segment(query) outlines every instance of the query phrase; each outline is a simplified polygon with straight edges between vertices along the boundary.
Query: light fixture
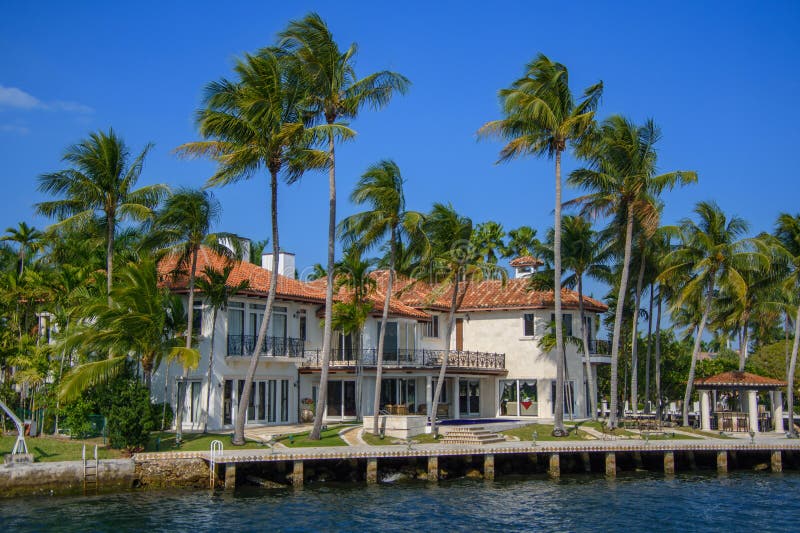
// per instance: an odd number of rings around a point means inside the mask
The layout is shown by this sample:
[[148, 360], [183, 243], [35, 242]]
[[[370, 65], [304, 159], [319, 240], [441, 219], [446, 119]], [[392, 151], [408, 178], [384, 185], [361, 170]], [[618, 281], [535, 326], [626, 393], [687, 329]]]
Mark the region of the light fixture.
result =
[[469, 323], [470, 321], [470, 316], [468, 312], [465, 316], [466, 321]]

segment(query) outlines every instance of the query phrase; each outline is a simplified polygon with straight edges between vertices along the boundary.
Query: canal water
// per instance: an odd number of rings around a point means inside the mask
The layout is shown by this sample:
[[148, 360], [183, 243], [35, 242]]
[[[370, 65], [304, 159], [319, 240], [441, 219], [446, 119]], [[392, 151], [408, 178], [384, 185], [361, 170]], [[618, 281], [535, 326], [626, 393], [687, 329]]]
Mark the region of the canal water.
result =
[[447, 481], [434, 486], [409, 482], [373, 485], [310, 485], [299, 491], [244, 488], [232, 493], [201, 491], [141, 491], [82, 497], [37, 497], [0, 500], [0, 532], [124, 531], [364, 531], [605, 531], [799, 531], [800, 521], [800, 476], [796, 473], [777, 474], [759, 473], [732, 473], [726, 476], [685, 474], [669, 478], [652, 474], [620, 475], [615, 481], [596, 477], [568, 477], [557, 482], [541, 479], [505, 479], [495, 482], [468, 480]]

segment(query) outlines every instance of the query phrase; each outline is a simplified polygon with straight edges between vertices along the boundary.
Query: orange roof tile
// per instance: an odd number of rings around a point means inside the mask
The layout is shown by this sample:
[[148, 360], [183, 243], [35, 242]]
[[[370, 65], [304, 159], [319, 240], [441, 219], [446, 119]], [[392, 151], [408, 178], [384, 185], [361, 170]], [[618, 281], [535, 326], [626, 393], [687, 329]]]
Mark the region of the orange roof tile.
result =
[[523, 257], [518, 257], [509, 262], [510, 266], [514, 267], [535, 266], [539, 266], [544, 264], [542, 260], [531, 256], [521, 256]]
[[746, 372], [728, 371], [710, 377], [695, 379], [694, 383], [697, 388], [740, 387], [777, 389], [786, 386], [787, 382]]

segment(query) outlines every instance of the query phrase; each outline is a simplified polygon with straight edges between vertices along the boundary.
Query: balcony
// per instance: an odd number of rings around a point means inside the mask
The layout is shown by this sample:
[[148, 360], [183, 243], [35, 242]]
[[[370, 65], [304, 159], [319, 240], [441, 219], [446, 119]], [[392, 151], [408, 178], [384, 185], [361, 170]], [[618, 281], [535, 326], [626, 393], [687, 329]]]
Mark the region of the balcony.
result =
[[[445, 350], [399, 350], [383, 354], [383, 368], [402, 368], [415, 369], [440, 368], [445, 354]], [[500, 372], [505, 371], [505, 354], [497, 353], [450, 350], [448, 360], [448, 368]], [[329, 368], [354, 368], [360, 364], [368, 368], [377, 366], [377, 349], [363, 349], [360, 361], [355, 350], [345, 350], [335, 349], [331, 350]], [[303, 358], [302, 366], [309, 368], [321, 368], [321, 350], [307, 350]]]
[[[304, 353], [304, 341], [301, 339], [286, 337], [266, 337], [263, 346], [259, 353], [260, 356], [285, 357], [301, 357]], [[228, 335], [227, 340], [227, 356], [251, 356], [257, 340], [256, 335]]]
[[611, 341], [605, 340], [591, 339], [589, 342], [589, 348], [590, 362], [600, 364], [610, 364], [611, 360], [610, 356], [611, 352]]

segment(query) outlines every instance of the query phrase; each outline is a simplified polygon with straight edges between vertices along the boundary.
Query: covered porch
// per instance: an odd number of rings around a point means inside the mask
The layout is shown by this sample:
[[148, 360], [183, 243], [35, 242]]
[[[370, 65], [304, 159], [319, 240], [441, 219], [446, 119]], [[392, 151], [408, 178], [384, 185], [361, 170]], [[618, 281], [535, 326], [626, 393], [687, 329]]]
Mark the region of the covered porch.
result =
[[[696, 379], [694, 384], [700, 395], [700, 415], [701, 429], [729, 432], [775, 432], [780, 433], [784, 432], [783, 415], [783, 405], [781, 389], [786, 387], [786, 382], [779, 380], [745, 372], [730, 371], [705, 378]], [[760, 403], [759, 395], [768, 398], [767, 404]]]

